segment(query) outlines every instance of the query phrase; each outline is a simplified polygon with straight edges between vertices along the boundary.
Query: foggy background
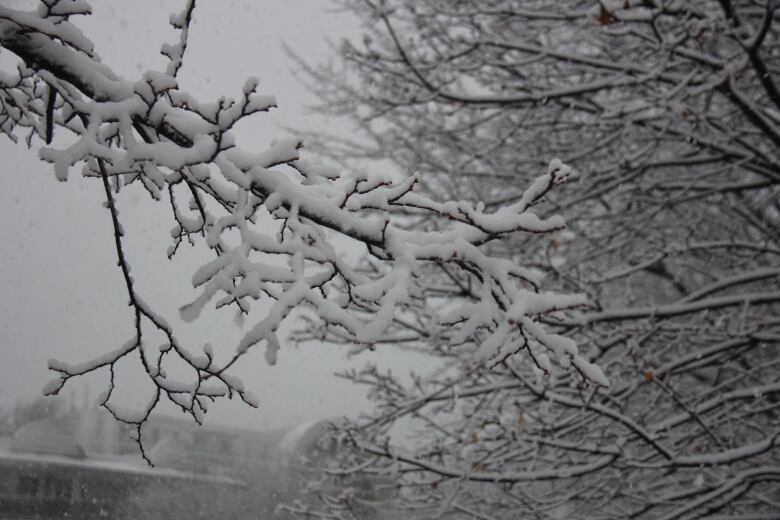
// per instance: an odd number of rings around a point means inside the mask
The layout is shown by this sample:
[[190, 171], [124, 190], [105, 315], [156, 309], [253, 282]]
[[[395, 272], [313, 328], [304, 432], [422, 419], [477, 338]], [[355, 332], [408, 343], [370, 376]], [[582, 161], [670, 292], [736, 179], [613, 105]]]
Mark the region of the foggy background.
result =
[[[102, 205], [104, 198], [99, 181], [81, 178], [74, 167], [67, 183], [56, 182], [51, 166], [37, 159], [37, 142], [32, 149], [0, 139], [1, 168], [0, 187], [0, 409], [11, 407], [16, 399], [30, 400], [40, 396], [44, 384], [55, 375], [46, 369], [48, 358], [77, 363], [125, 343], [132, 335], [132, 321], [121, 273], [116, 264], [110, 219]], [[327, 0], [280, 0], [242, 1], [198, 0], [188, 48], [179, 78], [182, 89], [205, 101], [238, 96], [247, 76], [260, 78], [259, 93], [276, 95], [279, 108], [235, 129], [240, 147], [263, 151], [273, 139], [287, 136], [279, 125], [349, 133], [347, 123], [305, 114], [305, 106], [317, 100], [292, 74], [297, 65], [284, 54], [282, 42], [312, 63], [323, 63], [333, 54], [326, 40], [336, 43], [359, 32], [358, 21]], [[236, 372], [259, 398], [260, 407], [256, 411], [236, 400], [213, 405], [205, 421], [262, 429], [285, 427], [307, 420], [356, 413], [368, 405], [360, 390], [332, 376], [335, 371], [377, 360], [364, 356], [348, 361], [345, 350], [316, 344], [296, 346], [284, 344], [277, 365], [270, 368], [263, 359], [264, 344], [252, 350]], [[173, 222], [166, 202], [154, 203], [139, 186], [130, 186], [119, 195], [119, 210], [126, 234], [126, 250], [140, 295], [172, 324], [181, 342], [195, 352], [210, 341], [219, 360], [233, 353], [243, 330], [233, 322], [233, 313], [207, 307], [199, 320], [186, 326], [178, 318], [178, 308], [195, 297], [190, 275], [210, 255], [205, 247], [191, 248], [185, 243], [171, 263], [165, 258]], [[166, 59], [158, 53], [162, 43], [178, 41], [178, 33], [168, 25], [169, 14], [182, 10], [185, 1], [139, 0], [127, 1], [91, 0], [94, 15], [73, 20], [94, 43], [101, 60], [126, 79], [137, 80], [145, 70], [165, 70]], [[59, 398], [93, 405], [107, 385], [107, 372], [101, 372], [66, 384]], [[145, 386], [134, 387], [131, 373], [119, 379], [117, 405], [132, 407], [144, 402]], [[371, 354], [398, 372], [408, 372], [415, 360], [399, 350]], [[13, 7], [33, 8], [36, 2], [25, 0], [0, 0]], [[2, 52], [0, 60], [18, 59]], [[177, 413], [168, 405], [166, 413]]]

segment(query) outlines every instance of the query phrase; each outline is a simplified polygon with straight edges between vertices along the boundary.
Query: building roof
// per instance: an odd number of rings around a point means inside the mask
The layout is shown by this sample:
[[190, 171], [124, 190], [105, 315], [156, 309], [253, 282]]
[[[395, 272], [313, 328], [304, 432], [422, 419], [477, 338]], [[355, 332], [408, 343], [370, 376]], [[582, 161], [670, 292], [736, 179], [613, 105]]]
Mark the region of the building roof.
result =
[[12, 451], [63, 456], [81, 460], [86, 456], [83, 448], [76, 440], [74, 436], [61, 422], [51, 418], [43, 418], [28, 422], [17, 429], [13, 436], [10, 447]]
[[17, 464], [21, 463], [32, 464], [39, 464], [46, 467], [56, 466], [83, 469], [98, 472], [105, 472], [119, 474], [180, 479], [208, 482], [237, 486], [246, 486], [242, 481], [218, 475], [200, 474], [169, 468], [162, 468], [139, 464], [134, 458], [116, 459], [75, 459], [67, 456], [44, 454], [7, 452], [0, 449], [0, 464], [7, 463]]
[[306, 422], [298, 425], [287, 432], [282, 438], [279, 444], [279, 448], [282, 453], [288, 456], [294, 453], [305, 453], [315, 446], [318, 440], [328, 436], [332, 425], [340, 423], [344, 419], [339, 417]]

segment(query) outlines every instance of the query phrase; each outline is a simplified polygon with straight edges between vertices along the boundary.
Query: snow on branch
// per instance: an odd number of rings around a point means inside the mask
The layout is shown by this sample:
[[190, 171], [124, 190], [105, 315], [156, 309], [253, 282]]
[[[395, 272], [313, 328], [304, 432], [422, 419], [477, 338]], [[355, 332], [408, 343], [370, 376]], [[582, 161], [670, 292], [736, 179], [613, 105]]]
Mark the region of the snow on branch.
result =
[[[257, 80], [248, 80], [238, 99], [198, 100], [181, 89], [176, 76], [182, 64], [194, 2], [170, 20], [181, 32], [180, 41], [161, 50], [171, 61], [165, 72], [148, 71], [137, 82], [123, 80], [97, 58], [90, 43], [62, 12], [70, 2], [55, 1], [33, 14], [0, 7], [0, 44], [23, 60], [18, 70], [0, 75], [0, 129], [12, 139], [22, 130], [51, 144], [53, 130], [66, 133], [65, 146], [42, 145], [39, 157], [53, 165], [57, 180], [65, 181], [75, 166], [83, 175], [101, 180], [114, 232], [114, 244], [133, 313], [135, 335], [120, 348], [83, 363], [50, 362], [58, 377], [46, 387], [46, 394], [57, 394], [70, 379], [106, 367], [110, 373], [110, 388], [101, 403], [119, 419], [136, 426], [140, 446], [142, 426], [164, 396], [200, 423], [210, 401], [236, 395], [253, 407], [257, 401], [228, 370], [251, 348], [264, 343], [267, 362], [274, 364], [281, 342], [276, 331], [295, 309], [306, 307], [327, 327], [358, 346], [378, 342], [407, 306], [424, 305], [431, 289], [425, 270], [440, 265], [468, 279], [478, 303], [453, 301], [438, 319], [441, 327], [452, 331], [454, 341], [472, 352], [472, 363], [501, 364], [524, 347], [549, 370], [547, 352], [597, 386], [610, 384], [603, 372], [579, 354], [573, 341], [545, 330], [540, 317], [586, 304], [584, 296], [541, 293], [535, 274], [489, 252], [486, 245], [518, 232], [547, 233], [565, 226], [561, 216], [541, 217], [532, 210], [548, 192], [567, 180], [571, 169], [555, 159], [518, 202], [490, 213], [468, 202], [437, 202], [415, 191], [416, 177], [399, 180], [372, 175], [343, 175], [300, 159], [301, 139], [283, 139], [262, 152], [238, 149], [231, 131], [239, 121], [275, 107], [275, 98], [257, 93]], [[233, 306], [245, 314], [256, 299], [272, 303], [266, 315], [246, 332], [229, 361], [218, 365], [210, 348], [197, 355], [180, 342], [168, 321], [145, 302], [134, 284], [123, 240], [123, 224], [115, 201], [119, 187], [139, 182], [154, 200], [169, 200], [175, 220], [171, 256], [183, 240], [203, 240], [215, 256], [196, 271], [191, 281], [201, 294], [181, 308], [182, 319], [195, 320], [206, 305]], [[135, 352], [156, 393], [140, 413], [122, 415], [111, 407], [115, 364]], [[333, 233], [344, 235], [365, 249], [370, 271], [345, 260], [333, 244]], [[183, 382], [167, 376], [165, 368], [172, 357], [184, 362], [195, 377]], [[409, 228], [409, 219], [399, 211], [426, 214], [436, 226]], [[167, 339], [152, 355], [145, 329], [151, 326]], [[191, 195], [190, 213], [180, 207], [173, 187], [185, 187]], [[85, 4], [79, 3], [81, 15], [90, 12]]]
[[[779, 291], [778, 262], [780, 97], [773, 68], [780, 50], [778, 1], [693, 0], [682, 2], [603, 0], [444, 2], [436, 0], [340, 0], [364, 25], [362, 33], [340, 43], [340, 59], [321, 67], [296, 58], [322, 101], [317, 108], [322, 114], [347, 115], [361, 130], [361, 139], [330, 141], [322, 149], [339, 164], [370, 158], [389, 158], [403, 171], [419, 171], [424, 193], [477, 202], [498, 213], [532, 208], [541, 217], [558, 211], [570, 218], [570, 228], [548, 241], [525, 232], [477, 249], [482, 253], [501, 251], [535, 268], [528, 284], [544, 271], [544, 288], [587, 293], [594, 308], [579, 315], [519, 315], [523, 335], [514, 334], [492, 290], [451, 264], [437, 264], [438, 285], [428, 287], [442, 301], [461, 298], [470, 305], [449, 305], [434, 333], [432, 312], [420, 305], [406, 311], [383, 343], [417, 352], [425, 348], [444, 369], [411, 377], [371, 366], [342, 373], [344, 378], [365, 387], [374, 407], [350, 429], [356, 453], [351, 460], [332, 460], [329, 471], [342, 477], [388, 478], [399, 489], [393, 502], [403, 511], [482, 518], [607, 518], [780, 517], [777, 503], [766, 499], [777, 487]], [[583, 175], [574, 189], [561, 190], [536, 206], [531, 185], [542, 157], [559, 157]], [[483, 366], [457, 371], [474, 352], [465, 346], [472, 335], [481, 335], [476, 357], [484, 351]], [[442, 202], [436, 210], [455, 222], [467, 211]], [[489, 335], [479, 327], [483, 312], [500, 316]], [[604, 375], [612, 384], [604, 391], [581, 384]], [[347, 518], [350, 511], [340, 503], [320, 509]], [[346, 343], [350, 339], [332, 333], [311, 338]], [[518, 475], [551, 480], [513, 485]], [[574, 344], [590, 358], [567, 357]], [[571, 371], [553, 370], [556, 359]], [[569, 339], [549, 338], [550, 330]], [[399, 431], [415, 431], [401, 440]]]

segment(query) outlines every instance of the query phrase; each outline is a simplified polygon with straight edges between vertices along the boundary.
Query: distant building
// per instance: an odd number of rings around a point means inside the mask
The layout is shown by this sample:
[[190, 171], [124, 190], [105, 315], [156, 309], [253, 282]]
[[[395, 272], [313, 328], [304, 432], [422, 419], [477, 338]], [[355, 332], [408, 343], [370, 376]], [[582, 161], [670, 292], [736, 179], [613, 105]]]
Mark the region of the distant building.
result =
[[145, 452], [156, 466], [151, 468], [143, 462], [132, 436], [134, 429], [118, 421], [103, 409], [90, 407], [47, 408], [36, 405], [18, 416], [27, 422], [17, 425], [12, 436], [0, 435], [0, 520], [47, 520], [58, 518], [129, 520], [164, 520], [275, 518], [277, 505], [294, 501], [317, 504], [317, 497], [312, 495], [309, 484], [315, 481], [319, 493], [335, 496], [347, 489], [365, 518], [402, 518], [389, 515], [386, 505], [395, 491], [392, 483], [382, 479], [359, 476], [335, 477], [323, 474], [323, 470], [344, 454], [337, 438], [332, 435], [332, 420], [306, 423], [286, 431], [264, 432], [208, 424], [201, 426], [184, 417], [153, 416], [142, 428]]
[[[164, 491], [169, 498], [174, 490], [185, 489], [193, 496], [212, 497], [218, 494], [229, 494], [236, 497], [246, 494], [246, 486], [238, 480], [171, 469], [151, 468], [140, 464], [137, 459], [97, 459], [88, 457], [73, 435], [56, 420], [47, 418], [35, 420], [20, 427], [10, 439], [6, 438], [0, 445], [0, 519], [24, 520], [29, 519], [43, 520], [67, 518], [82, 519], [141, 520], [146, 506], [166, 514], [157, 517], [170, 519], [211, 518], [199, 514], [208, 512], [201, 506], [193, 507], [192, 501], [183, 507], [179, 504], [166, 503]], [[157, 502], [149, 501], [145, 504], [137, 497], [155, 498]]]
[[21, 426], [14, 432], [10, 445], [11, 451], [31, 454], [54, 455], [77, 459], [86, 459], [86, 453], [84, 449], [77, 441], [75, 437], [67, 427], [59, 420], [47, 417], [31, 421]]
[[183, 469], [238, 476], [245, 476], [254, 473], [258, 467], [265, 471], [276, 469], [279, 463], [278, 445], [284, 431], [261, 432], [253, 430], [207, 424], [200, 426], [187, 419], [164, 416], [158, 416], [152, 418], [144, 428], [144, 439], [153, 447], [150, 451], [150, 458], [158, 465]]

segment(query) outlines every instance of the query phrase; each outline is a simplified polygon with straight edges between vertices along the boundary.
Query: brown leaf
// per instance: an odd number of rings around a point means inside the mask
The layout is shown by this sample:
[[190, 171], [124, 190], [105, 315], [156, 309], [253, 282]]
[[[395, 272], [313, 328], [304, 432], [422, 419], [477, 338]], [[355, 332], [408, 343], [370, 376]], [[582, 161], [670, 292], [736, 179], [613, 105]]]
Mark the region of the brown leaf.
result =
[[604, 26], [611, 24], [615, 21], [614, 15], [602, 6], [601, 6], [599, 15], [598, 15], [597, 19], [600, 24]]

